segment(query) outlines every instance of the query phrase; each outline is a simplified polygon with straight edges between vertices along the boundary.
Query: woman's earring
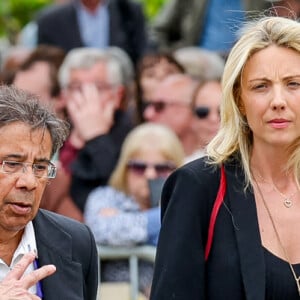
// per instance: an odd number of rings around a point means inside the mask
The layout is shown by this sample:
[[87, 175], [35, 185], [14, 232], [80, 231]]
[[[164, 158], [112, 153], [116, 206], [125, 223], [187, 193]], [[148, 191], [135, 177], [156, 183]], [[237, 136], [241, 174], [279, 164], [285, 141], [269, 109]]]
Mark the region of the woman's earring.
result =
[[243, 133], [247, 135], [250, 134], [251, 130], [248, 123], [246, 118], [243, 118], [242, 127], [242, 129]]

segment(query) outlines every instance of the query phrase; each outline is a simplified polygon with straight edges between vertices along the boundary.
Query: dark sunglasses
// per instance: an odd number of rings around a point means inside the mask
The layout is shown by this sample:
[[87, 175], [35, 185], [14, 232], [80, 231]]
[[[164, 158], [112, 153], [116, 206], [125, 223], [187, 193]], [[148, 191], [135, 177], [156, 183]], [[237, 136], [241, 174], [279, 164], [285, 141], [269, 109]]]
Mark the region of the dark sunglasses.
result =
[[153, 164], [149, 164], [145, 162], [136, 160], [130, 160], [127, 164], [127, 168], [135, 173], [139, 175], [144, 175], [146, 169], [151, 167], [155, 169], [155, 171], [159, 177], [160, 176], [164, 177], [166, 176], [176, 168], [176, 167], [173, 163], [169, 162]]
[[199, 107], [194, 108], [194, 112], [196, 116], [200, 119], [204, 119], [207, 118], [210, 112], [210, 108], [208, 107], [203, 106], [199, 106]]
[[149, 107], [153, 107], [153, 108], [156, 113], [160, 113], [161, 112], [165, 109], [168, 104], [168, 103], [161, 101], [151, 102], [153, 101], [143, 101], [142, 105], [142, 109], [143, 111], [147, 109]]
[[168, 102], [160, 100], [158, 101], [143, 101], [142, 104], [142, 109], [143, 111], [149, 107], [149, 106], [153, 107], [153, 108], [156, 113], [160, 113], [160, 112], [164, 111], [167, 106], [175, 106], [177, 105], [182, 106], [186, 106], [188, 105], [184, 103], [176, 102], [175, 100]]
[[212, 110], [208, 107], [204, 106], [198, 106], [200, 107], [195, 107], [194, 110], [195, 115], [200, 119], [204, 119], [208, 117], [211, 111]]

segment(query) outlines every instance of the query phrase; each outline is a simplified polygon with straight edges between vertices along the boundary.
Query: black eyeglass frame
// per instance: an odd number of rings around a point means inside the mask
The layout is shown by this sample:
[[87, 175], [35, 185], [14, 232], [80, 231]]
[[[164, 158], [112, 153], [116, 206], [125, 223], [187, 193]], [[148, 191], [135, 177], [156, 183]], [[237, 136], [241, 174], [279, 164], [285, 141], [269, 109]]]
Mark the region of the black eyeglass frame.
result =
[[161, 100], [157, 101], [142, 101], [142, 110], [143, 112], [151, 105], [156, 113], [160, 113], [164, 111], [165, 110], [167, 106], [184, 106], [188, 107], [189, 105], [189, 104], [176, 101], [165, 101]]

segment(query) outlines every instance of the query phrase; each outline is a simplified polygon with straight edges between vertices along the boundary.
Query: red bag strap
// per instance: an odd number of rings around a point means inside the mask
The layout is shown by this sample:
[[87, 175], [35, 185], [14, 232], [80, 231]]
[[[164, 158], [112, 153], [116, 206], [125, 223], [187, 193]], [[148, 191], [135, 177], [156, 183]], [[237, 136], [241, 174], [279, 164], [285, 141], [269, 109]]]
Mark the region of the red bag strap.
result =
[[226, 182], [225, 169], [223, 165], [221, 167], [221, 174], [220, 183], [218, 191], [214, 205], [212, 211], [209, 224], [208, 235], [207, 241], [205, 249], [205, 261], [207, 261], [210, 251], [212, 245], [214, 230], [216, 220], [219, 209], [223, 201], [226, 190]]

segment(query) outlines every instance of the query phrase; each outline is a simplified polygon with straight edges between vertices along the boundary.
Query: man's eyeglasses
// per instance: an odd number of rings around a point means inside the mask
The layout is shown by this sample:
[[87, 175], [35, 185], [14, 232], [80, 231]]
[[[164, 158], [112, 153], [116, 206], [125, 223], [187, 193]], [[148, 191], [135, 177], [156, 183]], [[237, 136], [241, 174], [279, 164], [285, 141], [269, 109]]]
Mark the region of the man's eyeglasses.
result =
[[204, 119], [208, 117], [211, 112], [211, 109], [209, 107], [203, 106], [198, 106], [200, 107], [195, 107], [194, 110], [195, 115], [200, 119]]
[[156, 173], [160, 177], [165, 177], [169, 175], [169, 173], [173, 171], [176, 167], [173, 163], [169, 162], [153, 164], [149, 164], [145, 162], [136, 160], [130, 160], [127, 164], [127, 168], [133, 172], [139, 175], [144, 175], [145, 172], [147, 168], [154, 168]]
[[144, 111], [149, 107], [153, 107], [154, 111], [157, 113], [159, 113], [165, 110], [167, 106], [187, 106], [187, 104], [186, 103], [182, 103], [173, 101], [168, 102], [160, 100], [158, 101], [143, 101], [142, 106], [142, 110]]
[[42, 178], [55, 178], [56, 174], [56, 167], [53, 163], [49, 162], [29, 163], [25, 162], [13, 161], [2, 161], [1, 166], [0, 172], [8, 174], [14, 174], [25, 173], [27, 170], [27, 166], [31, 167], [32, 171], [35, 176], [35, 177]]

